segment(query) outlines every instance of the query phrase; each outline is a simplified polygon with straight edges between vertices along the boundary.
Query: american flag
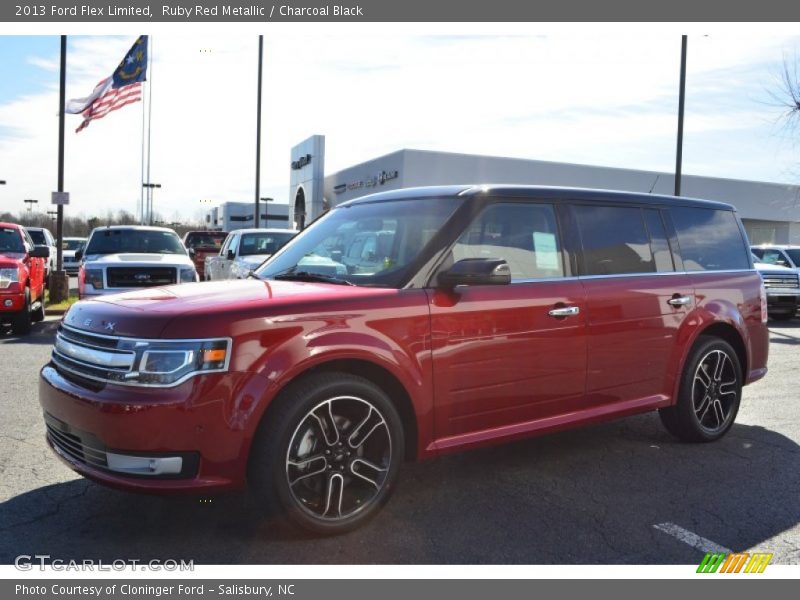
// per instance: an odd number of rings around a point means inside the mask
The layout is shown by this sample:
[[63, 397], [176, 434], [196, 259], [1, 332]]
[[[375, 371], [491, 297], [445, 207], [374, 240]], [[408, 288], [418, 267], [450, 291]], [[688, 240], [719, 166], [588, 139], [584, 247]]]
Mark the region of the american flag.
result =
[[65, 112], [72, 114], [81, 114], [84, 119], [80, 126], [76, 129], [76, 133], [87, 127], [91, 121], [102, 118], [111, 112], [142, 99], [142, 82], [146, 80], [148, 36], [140, 36], [131, 48], [112, 75], [99, 82], [90, 95], [84, 98], [69, 100], [65, 107]]

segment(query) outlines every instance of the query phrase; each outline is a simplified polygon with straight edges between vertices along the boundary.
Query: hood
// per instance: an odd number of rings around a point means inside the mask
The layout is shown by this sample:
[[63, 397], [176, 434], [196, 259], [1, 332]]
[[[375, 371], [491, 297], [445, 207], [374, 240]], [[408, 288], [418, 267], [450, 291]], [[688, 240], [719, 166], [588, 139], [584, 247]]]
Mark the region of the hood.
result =
[[25, 255], [21, 253], [16, 253], [7, 252], [3, 253], [0, 253], [0, 268], [14, 268], [18, 267], [21, 260], [23, 260]]
[[198, 324], [202, 323], [203, 336], [231, 335], [228, 329], [233, 315], [257, 313], [259, 317], [266, 317], [275, 312], [286, 312], [287, 307], [302, 313], [304, 305], [323, 303], [328, 305], [333, 301], [397, 294], [399, 290], [288, 281], [267, 281], [248, 279], [184, 284], [165, 287], [157, 287], [97, 297], [78, 302], [71, 307], [64, 319], [67, 325], [100, 333], [112, 334], [106, 327], [113, 322], [113, 334], [133, 337], [158, 338], [173, 319], [179, 319], [188, 331], [198, 332]]
[[178, 265], [193, 266], [192, 262], [188, 255], [170, 254], [140, 253], [122, 253], [118, 254], [94, 255], [86, 256], [85, 262], [94, 264], [98, 266], [102, 265], [115, 266], [137, 266], [142, 265], [155, 266], [159, 265], [168, 266], [174, 266]]
[[271, 254], [260, 254], [258, 255], [247, 255], [240, 257], [241, 261], [249, 265], [259, 265], [265, 261], [273, 255]]
[[766, 263], [757, 262], [753, 264], [758, 272], [777, 273], [789, 273], [796, 272], [792, 269], [784, 266], [770, 264]]

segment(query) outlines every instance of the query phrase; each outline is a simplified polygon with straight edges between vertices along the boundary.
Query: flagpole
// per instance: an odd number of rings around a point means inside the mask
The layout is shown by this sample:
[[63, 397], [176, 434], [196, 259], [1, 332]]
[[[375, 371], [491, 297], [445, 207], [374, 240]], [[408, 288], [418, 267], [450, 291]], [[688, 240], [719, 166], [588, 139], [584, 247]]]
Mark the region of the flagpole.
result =
[[148, 73], [148, 78], [149, 82], [148, 89], [148, 99], [147, 152], [147, 176], [148, 220], [147, 225], [153, 225], [152, 187], [150, 187], [151, 179], [151, 135], [152, 113], [152, 85], [153, 63], [153, 40], [152, 36], [148, 36], [148, 58], [149, 62]]
[[137, 215], [139, 219], [139, 224], [144, 226], [145, 186], [144, 188], [145, 178], [145, 144], [146, 122], [146, 108], [144, 99], [147, 89], [149, 89], [149, 84], [146, 79], [142, 84], [147, 87], [142, 94], [142, 118], [141, 141], [141, 176], [140, 197], [137, 209]]

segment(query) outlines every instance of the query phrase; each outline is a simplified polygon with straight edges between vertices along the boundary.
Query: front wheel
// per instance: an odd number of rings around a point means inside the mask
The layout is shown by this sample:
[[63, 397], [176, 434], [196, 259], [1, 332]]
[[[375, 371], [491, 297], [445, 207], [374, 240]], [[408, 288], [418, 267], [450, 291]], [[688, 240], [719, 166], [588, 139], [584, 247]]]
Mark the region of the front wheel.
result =
[[729, 343], [718, 338], [704, 337], [697, 342], [687, 360], [681, 380], [678, 398], [676, 405], [658, 410], [662, 421], [668, 431], [682, 440], [693, 442], [709, 442], [722, 438], [732, 426], [739, 409], [743, 382], [742, 371], [737, 355]]
[[25, 335], [31, 332], [32, 324], [31, 303], [30, 292], [27, 287], [25, 290], [25, 299], [23, 309], [14, 317], [12, 324], [12, 329], [15, 334], [20, 335]]
[[254, 442], [250, 463], [250, 482], [260, 502], [273, 512], [284, 513], [297, 524], [316, 533], [327, 535], [339, 534], [357, 528], [377, 513], [390, 496], [404, 453], [404, 440], [401, 420], [395, 407], [385, 392], [369, 380], [345, 373], [319, 373], [288, 386], [275, 401], [276, 405], [266, 415]]

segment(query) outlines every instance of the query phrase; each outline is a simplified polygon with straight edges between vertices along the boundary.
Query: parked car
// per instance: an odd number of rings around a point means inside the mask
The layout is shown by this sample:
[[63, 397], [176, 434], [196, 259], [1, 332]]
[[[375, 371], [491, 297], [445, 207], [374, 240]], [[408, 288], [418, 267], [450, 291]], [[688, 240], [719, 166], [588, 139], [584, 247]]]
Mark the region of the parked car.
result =
[[76, 259], [81, 263], [78, 276], [79, 297], [84, 297], [118, 293], [126, 290], [198, 281], [197, 273], [185, 247], [176, 233], [170, 229], [158, 227], [130, 226], [110, 226], [93, 229], [84, 251], [76, 251]]
[[25, 334], [29, 332], [33, 322], [42, 321], [45, 316], [45, 280], [46, 262], [49, 256], [49, 248], [45, 246], [37, 246], [23, 227], [16, 224], [0, 222], [0, 323], [10, 324], [14, 333]]
[[45, 285], [49, 286], [50, 274], [56, 270], [56, 255], [57, 251], [55, 239], [50, 231], [46, 228], [34, 227], [27, 227], [26, 229], [35, 245], [40, 246], [46, 246], [49, 250], [49, 255], [45, 262]]
[[221, 231], [191, 231], [184, 234], [183, 242], [187, 249], [201, 281], [205, 281], [205, 259], [210, 256], [219, 254], [220, 249], [228, 234], [227, 232]]
[[292, 239], [298, 232], [284, 229], [244, 229], [231, 232], [226, 239], [217, 255], [205, 257], [205, 280], [212, 281], [231, 279], [243, 279], [248, 277], [251, 271], [259, 266]]
[[752, 246], [751, 250], [759, 259], [768, 264], [774, 264], [798, 270], [800, 270], [800, 246], [792, 245], [773, 245], [763, 244], [756, 246]]
[[754, 254], [753, 261], [755, 266], [762, 278], [766, 291], [769, 318], [780, 321], [789, 320], [795, 317], [800, 307], [800, 277], [797, 271], [786, 267], [765, 263]]
[[[40, 397], [50, 446], [73, 470], [104, 484], [138, 491], [206, 493], [250, 485], [264, 506], [317, 533], [332, 534], [351, 530], [375, 515], [394, 489], [402, 463], [657, 409], [665, 427], [682, 441], [709, 442], [722, 438], [735, 422], [743, 387], [767, 374], [767, 299], [736, 213], [729, 204], [665, 196], [563, 188], [499, 186], [451, 186], [387, 191], [340, 204], [318, 219], [247, 279], [128, 293], [74, 304], [60, 326], [50, 362], [41, 371]], [[389, 238], [366, 253], [344, 257], [357, 233]]]
[[76, 257], [76, 252], [83, 249], [88, 238], [80, 237], [63, 237], [62, 253], [63, 267], [68, 274], [77, 274], [80, 267], [80, 262]]

